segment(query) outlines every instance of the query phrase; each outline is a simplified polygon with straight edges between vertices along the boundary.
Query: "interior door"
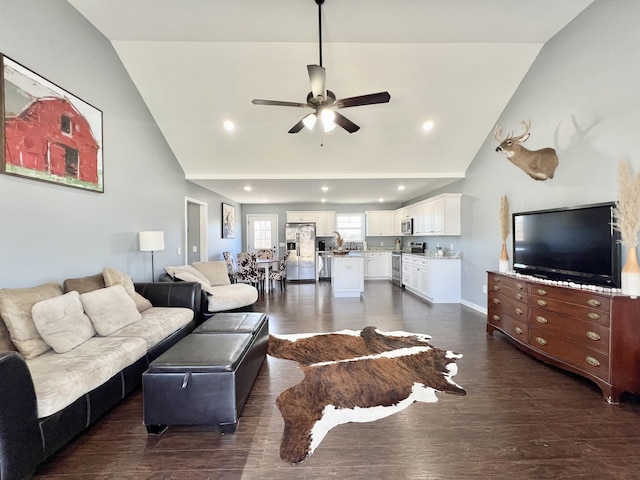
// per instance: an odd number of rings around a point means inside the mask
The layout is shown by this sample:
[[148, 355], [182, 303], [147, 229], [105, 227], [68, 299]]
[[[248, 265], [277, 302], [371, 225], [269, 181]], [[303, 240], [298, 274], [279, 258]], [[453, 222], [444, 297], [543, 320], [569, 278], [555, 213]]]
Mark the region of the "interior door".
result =
[[255, 252], [259, 249], [266, 248], [272, 249], [274, 253], [274, 258], [280, 258], [285, 253], [278, 250], [278, 214], [249, 214], [247, 217], [247, 252]]

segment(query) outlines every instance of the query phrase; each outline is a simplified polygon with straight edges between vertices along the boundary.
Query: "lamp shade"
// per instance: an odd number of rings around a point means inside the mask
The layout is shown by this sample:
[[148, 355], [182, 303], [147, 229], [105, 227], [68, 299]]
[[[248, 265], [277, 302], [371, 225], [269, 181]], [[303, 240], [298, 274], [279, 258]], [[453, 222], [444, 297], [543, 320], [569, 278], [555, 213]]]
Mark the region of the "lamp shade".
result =
[[164, 250], [164, 231], [143, 231], [139, 233], [140, 251], [159, 251]]

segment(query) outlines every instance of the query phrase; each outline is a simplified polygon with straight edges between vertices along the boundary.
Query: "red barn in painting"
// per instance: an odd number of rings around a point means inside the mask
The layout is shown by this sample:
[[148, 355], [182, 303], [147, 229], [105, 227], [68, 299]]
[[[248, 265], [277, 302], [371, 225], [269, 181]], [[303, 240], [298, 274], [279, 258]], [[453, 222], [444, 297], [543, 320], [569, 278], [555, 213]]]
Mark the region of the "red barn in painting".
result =
[[58, 97], [43, 97], [35, 100], [16, 117], [5, 119], [6, 164], [39, 171], [54, 176], [72, 178], [98, 185], [98, 154], [99, 146], [92, 132], [88, 121], [67, 99]]

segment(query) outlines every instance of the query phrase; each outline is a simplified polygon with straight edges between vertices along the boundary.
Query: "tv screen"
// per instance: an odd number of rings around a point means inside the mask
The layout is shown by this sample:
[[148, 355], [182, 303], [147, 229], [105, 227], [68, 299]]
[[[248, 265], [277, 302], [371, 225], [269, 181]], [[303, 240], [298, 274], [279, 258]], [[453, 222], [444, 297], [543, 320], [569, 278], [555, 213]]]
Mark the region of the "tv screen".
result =
[[614, 203], [608, 203], [557, 209], [516, 213], [512, 214], [513, 228], [513, 254], [514, 270], [520, 273], [548, 279], [620, 288], [620, 253], [619, 232], [612, 227]]

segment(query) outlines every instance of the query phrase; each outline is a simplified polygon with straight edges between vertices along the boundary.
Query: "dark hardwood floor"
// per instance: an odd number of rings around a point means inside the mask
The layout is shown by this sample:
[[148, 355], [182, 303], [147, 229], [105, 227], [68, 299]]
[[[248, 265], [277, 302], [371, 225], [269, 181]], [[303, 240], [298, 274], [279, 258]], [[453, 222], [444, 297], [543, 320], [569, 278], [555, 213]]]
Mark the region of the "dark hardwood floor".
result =
[[350, 479], [640, 479], [640, 399], [630, 396], [620, 405], [607, 404], [594, 384], [533, 359], [508, 343], [502, 334], [485, 335], [485, 315], [459, 304], [432, 305], [384, 281], [367, 282], [362, 298], [331, 298], [329, 283], [289, 285], [282, 294], [278, 287], [259, 301], [259, 310], [269, 313], [271, 333], [323, 332], [374, 325], [383, 330], [401, 330], [430, 334], [434, 346], [462, 353], [455, 381], [468, 392], [465, 397], [440, 394], [436, 404], [416, 403], [400, 413], [372, 423], [342, 425], [332, 430], [309, 459], [297, 465], [285, 464], [278, 456], [283, 423], [274, 401], [279, 393], [302, 378], [294, 362], [268, 357], [253, 388], [235, 434], [222, 435], [212, 428], [172, 427], [159, 436], [148, 436], [142, 421], [142, 394], [139, 390], [39, 469], [36, 479], [94, 480], [115, 479], [192, 480], [215, 479]]

